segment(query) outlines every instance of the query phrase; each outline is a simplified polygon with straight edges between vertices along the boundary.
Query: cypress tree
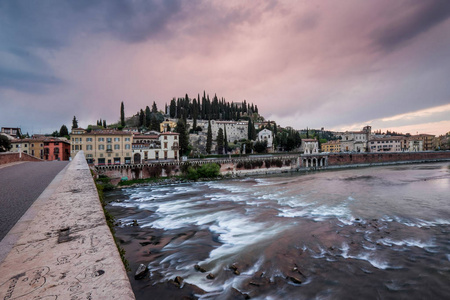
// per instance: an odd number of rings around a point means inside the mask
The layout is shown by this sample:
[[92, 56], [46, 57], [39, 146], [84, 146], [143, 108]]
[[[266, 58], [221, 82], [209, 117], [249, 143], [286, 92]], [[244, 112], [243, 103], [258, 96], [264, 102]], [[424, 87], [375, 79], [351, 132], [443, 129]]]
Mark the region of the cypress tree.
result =
[[123, 127], [125, 127], [125, 119], [124, 104], [122, 100], [121, 104], [120, 113], [120, 125]]
[[227, 138], [226, 125], [224, 125], [224, 153], [227, 154], [228, 150], [228, 142]]
[[170, 106], [170, 116], [171, 118], [175, 118], [176, 114], [176, 102], [174, 97], [171, 101]]
[[208, 124], [207, 138], [206, 145], [206, 152], [209, 154], [211, 154], [212, 142], [212, 133], [211, 122], [209, 119]]
[[78, 122], [75, 116], [73, 118], [72, 125], [72, 129], [77, 128], [78, 128]]
[[59, 136], [62, 137], [67, 136], [69, 135], [68, 128], [67, 129], [66, 125], [62, 125], [59, 132]]
[[145, 111], [145, 125], [148, 129], [151, 125], [151, 116], [152, 116], [149, 106], [146, 106]]
[[217, 140], [218, 154], [223, 154], [223, 152], [224, 142], [223, 144], [224, 138], [223, 129], [221, 128], [220, 127], [218, 131]]
[[107, 127], [106, 122], [106, 120], [103, 120], [103, 126], [106, 130]]
[[157, 113], [158, 112], [156, 103], [155, 102], [154, 100], [152, 107], [152, 113]]
[[137, 126], [141, 127], [144, 126], [145, 122], [145, 115], [143, 110], [141, 109], [140, 108], [139, 117], [139, 125]]
[[189, 144], [188, 137], [186, 130], [186, 126], [182, 119], [179, 119], [177, 123], [176, 132], [180, 133], [179, 134], [179, 137], [180, 153], [184, 155], [188, 154], [187, 153]]

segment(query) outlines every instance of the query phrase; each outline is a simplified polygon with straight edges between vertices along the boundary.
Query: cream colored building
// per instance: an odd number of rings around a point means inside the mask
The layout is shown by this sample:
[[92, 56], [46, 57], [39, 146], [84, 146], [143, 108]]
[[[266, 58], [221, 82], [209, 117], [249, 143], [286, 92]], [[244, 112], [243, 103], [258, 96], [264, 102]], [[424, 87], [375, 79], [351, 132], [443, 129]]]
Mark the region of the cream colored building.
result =
[[165, 132], [169, 131], [168, 128], [170, 128], [170, 131], [174, 131], [177, 125], [177, 122], [174, 121], [169, 119], [167, 119], [161, 123], [160, 124], [160, 132]]
[[267, 147], [269, 151], [269, 152], [273, 150], [273, 133], [272, 131], [267, 129], [262, 129], [258, 134], [257, 140], [261, 142], [267, 141]]
[[164, 132], [157, 135], [153, 134], [147, 135], [135, 135], [133, 138], [132, 149], [133, 159], [133, 163], [136, 164], [145, 163], [153, 161], [170, 160], [179, 160], [179, 134], [172, 132]]
[[371, 136], [371, 126], [365, 126], [362, 131], [348, 131], [344, 132], [341, 136], [341, 151], [346, 152], [368, 152], [368, 142]]
[[371, 139], [368, 143], [369, 147], [369, 152], [398, 152], [402, 151], [402, 137], [393, 136], [391, 137], [375, 138]]
[[80, 128], [72, 129], [71, 138], [71, 159], [80, 151], [84, 151], [86, 159], [89, 164], [100, 165], [110, 165], [131, 164], [132, 152], [132, 138], [133, 136], [131, 132], [112, 130], [101, 130], [88, 132], [85, 130]]
[[317, 154], [319, 151], [318, 145], [318, 141], [314, 139], [302, 139], [301, 141], [301, 145], [300, 150], [304, 152], [304, 154]]

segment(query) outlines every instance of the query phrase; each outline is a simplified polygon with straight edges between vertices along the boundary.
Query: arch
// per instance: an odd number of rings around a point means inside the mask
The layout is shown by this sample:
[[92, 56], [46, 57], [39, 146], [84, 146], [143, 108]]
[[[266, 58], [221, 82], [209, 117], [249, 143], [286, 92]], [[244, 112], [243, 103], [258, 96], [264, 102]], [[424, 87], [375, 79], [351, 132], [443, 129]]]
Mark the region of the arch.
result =
[[134, 164], [140, 163], [141, 161], [141, 157], [140, 153], [135, 153], [133, 157], [134, 159]]

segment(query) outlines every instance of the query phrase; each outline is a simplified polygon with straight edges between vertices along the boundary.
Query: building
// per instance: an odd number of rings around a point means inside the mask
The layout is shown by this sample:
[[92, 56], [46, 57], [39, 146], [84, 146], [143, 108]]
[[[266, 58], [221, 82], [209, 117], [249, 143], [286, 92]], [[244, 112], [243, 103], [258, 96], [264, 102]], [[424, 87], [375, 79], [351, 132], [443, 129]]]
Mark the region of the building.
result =
[[44, 145], [44, 160], [52, 161], [57, 160], [57, 161], [64, 160], [69, 160], [70, 158], [70, 143], [66, 140], [61, 139], [57, 138], [48, 138], [43, 141]]
[[135, 164], [146, 163], [151, 161], [168, 160], [179, 160], [179, 134], [171, 132], [164, 132], [156, 135], [155, 134], [147, 135], [134, 135], [132, 145], [133, 163]]
[[11, 147], [10, 152], [21, 152], [29, 154], [30, 150], [29, 151], [30, 147], [29, 139], [14, 139], [16, 140], [11, 140]]
[[346, 152], [367, 152], [369, 151], [367, 142], [370, 140], [371, 134], [371, 126], [365, 126], [362, 131], [348, 131], [344, 132], [341, 136], [341, 151]]
[[412, 152], [416, 152], [423, 151], [423, 140], [418, 140], [411, 139], [407, 140], [406, 148], [405, 146], [405, 151]]
[[321, 144], [321, 151], [324, 152], [337, 153], [341, 152], [341, 145], [340, 140], [332, 140]]
[[[161, 123], [160, 124], [160, 132], [174, 131], [178, 123], [172, 120], [167, 119]], [[170, 131], [169, 129], [170, 127]]]
[[71, 136], [72, 145], [71, 154], [72, 159], [79, 151], [83, 150], [85, 154], [86, 159], [89, 164], [100, 165], [110, 165], [131, 164], [132, 152], [132, 140], [133, 134], [130, 132], [114, 130], [101, 130], [88, 132], [81, 128], [72, 129]]
[[262, 129], [258, 134], [257, 141], [262, 142], [267, 142], [267, 148], [270, 153], [273, 149], [273, 133], [272, 131], [267, 129]]
[[16, 138], [20, 139], [22, 135], [21, 130], [20, 128], [14, 128], [6, 127], [2, 127], [1, 129], [1, 133], [4, 133], [13, 137]]
[[379, 138], [375, 138], [371, 139], [368, 143], [369, 147], [369, 152], [398, 152], [402, 151], [402, 142], [403, 138], [399, 136], [385, 136], [387, 137]]
[[423, 151], [434, 151], [436, 147], [435, 142], [435, 137], [434, 135], [426, 134], [421, 134], [417, 135], [413, 135], [408, 139], [410, 140], [417, 141], [421, 140], [423, 143]]
[[302, 139], [301, 144], [300, 150], [304, 152], [304, 154], [314, 154], [319, 153], [319, 150], [318, 141], [314, 139]]

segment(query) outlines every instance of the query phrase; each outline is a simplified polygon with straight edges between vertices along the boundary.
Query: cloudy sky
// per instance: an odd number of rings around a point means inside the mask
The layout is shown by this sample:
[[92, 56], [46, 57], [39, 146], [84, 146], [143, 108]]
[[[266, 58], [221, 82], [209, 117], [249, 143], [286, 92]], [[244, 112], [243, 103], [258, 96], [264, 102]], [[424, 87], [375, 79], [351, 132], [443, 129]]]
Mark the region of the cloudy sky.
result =
[[42, 133], [58, 130], [63, 123], [70, 127], [74, 114], [83, 128], [101, 118], [110, 123], [119, 120], [120, 104], [124, 100], [127, 117], [155, 101], [160, 109], [174, 97], [183, 97], [187, 92], [191, 98], [204, 91], [231, 101], [246, 101], [256, 103], [262, 115], [283, 125], [298, 128], [324, 128], [330, 130], [351, 130], [370, 124], [375, 129], [440, 134], [450, 131], [450, 0], [388, 0], [366, 1], [357, 0], [277, 1], [234, 1], [120, 0], [34, 1], [4, 0], [0, 3], [0, 126], [21, 127], [25, 132]]

